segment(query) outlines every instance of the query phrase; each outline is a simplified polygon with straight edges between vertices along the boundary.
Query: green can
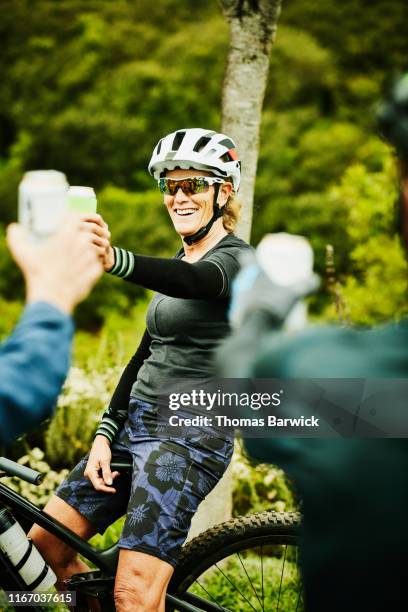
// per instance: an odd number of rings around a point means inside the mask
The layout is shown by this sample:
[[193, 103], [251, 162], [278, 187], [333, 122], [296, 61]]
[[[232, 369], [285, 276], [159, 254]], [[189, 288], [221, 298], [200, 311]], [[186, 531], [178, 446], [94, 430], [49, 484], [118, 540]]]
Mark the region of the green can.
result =
[[68, 190], [68, 210], [73, 212], [82, 213], [96, 213], [97, 209], [97, 201], [94, 189], [92, 187], [76, 186], [71, 186]]

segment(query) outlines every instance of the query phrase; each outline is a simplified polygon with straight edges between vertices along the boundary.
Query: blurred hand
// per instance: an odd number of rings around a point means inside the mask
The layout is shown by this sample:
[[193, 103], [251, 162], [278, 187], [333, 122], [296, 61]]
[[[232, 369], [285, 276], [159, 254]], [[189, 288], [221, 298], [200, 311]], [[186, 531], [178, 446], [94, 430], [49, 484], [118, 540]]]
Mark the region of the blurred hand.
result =
[[111, 473], [110, 464], [112, 456], [109, 442], [107, 438], [97, 434], [93, 443], [88, 460], [86, 468], [83, 475], [90, 480], [96, 490], [114, 494], [117, 490], [112, 487], [113, 480], [120, 474], [116, 471]]
[[263, 237], [256, 250], [256, 256], [259, 263], [270, 279], [279, 285], [287, 287], [309, 285], [314, 289], [315, 281], [315, 276], [313, 272], [313, 251], [309, 241], [303, 236], [285, 233], [267, 234]]
[[14, 223], [7, 228], [7, 242], [12, 255], [25, 276], [27, 302], [40, 301], [45, 301], [54, 305], [66, 313], [70, 314], [78, 303], [86, 298], [94, 285], [100, 277], [103, 271], [102, 265], [96, 247], [90, 239], [89, 233], [81, 230], [79, 216], [72, 213], [65, 218], [61, 229], [46, 241], [39, 243], [33, 243], [29, 234], [21, 225]]
[[110, 243], [111, 238], [111, 234], [108, 226], [101, 216], [96, 213], [88, 213], [80, 216], [82, 229], [90, 234], [92, 241], [96, 248], [104, 269], [106, 272], [113, 268], [115, 262], [113, 249]]
[[237, 329], [254, 313], [262, 311], [267, 312], [277, 325], [283, 324], [298, 301], [303, 299], [319, 287], [319, 279], [313, 271], [313, 252], [308, 241], [302, 236], [283, 234], [267, 234], [258, 246], [255, 253], [246, 253], [241, 259], [242, 266], [233, 283], [229, 314], [229, 319], [232, 326]]

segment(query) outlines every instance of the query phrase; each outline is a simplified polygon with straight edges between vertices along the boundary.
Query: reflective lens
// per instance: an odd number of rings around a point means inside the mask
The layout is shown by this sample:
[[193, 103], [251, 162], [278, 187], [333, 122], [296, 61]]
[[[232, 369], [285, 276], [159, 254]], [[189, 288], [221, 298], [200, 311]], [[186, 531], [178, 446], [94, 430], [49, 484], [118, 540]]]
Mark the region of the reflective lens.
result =
[[199, 193], [205, 192], [208, 190], [209, 186], [215, 183], [221, 183], [224, 181], [220, 178], [204, 177], [191, 177], [182, 179], [160, 178], [158, 181], [158, 185], [161, 192], [167, 195], [174, 196], [180, 188], [186, 196], [190, 196]]

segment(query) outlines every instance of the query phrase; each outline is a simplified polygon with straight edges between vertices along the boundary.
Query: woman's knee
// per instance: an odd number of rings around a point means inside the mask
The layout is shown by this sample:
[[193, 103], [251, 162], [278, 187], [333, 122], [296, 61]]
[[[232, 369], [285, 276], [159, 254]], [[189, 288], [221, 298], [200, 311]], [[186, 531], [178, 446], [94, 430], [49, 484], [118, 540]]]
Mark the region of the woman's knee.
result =
[[161, 596], [151, 590], [152, 589], [146, 590], [144, 586], [145, 582], [134, 579], [131, 584], [130, 584], [124, 580], [116, 580], [114, 595], [115, 607], [118, 612], [122, 612], [138, 610], [138, 612], [158, 612], [161, 599]]
[[126, 576], [117, 576], [115, 583], [114, 596], [116, 609], [120, 612], [138, 610], [138, 612], [158, 612], [162, 598], [162, 589], [150, 583], [142, 570], [141, 572], [133, 571], [130, 581]]
[[114, 594], [116, 609], [120, 612], [132, 611], [136, 609], [140, 612], [159, 612], [162, 608], [162, 601], [174, 568], [167, 563], [153, 556], [138, 552], [125, 550], [121, 550], [118, 569], [116, 577]]

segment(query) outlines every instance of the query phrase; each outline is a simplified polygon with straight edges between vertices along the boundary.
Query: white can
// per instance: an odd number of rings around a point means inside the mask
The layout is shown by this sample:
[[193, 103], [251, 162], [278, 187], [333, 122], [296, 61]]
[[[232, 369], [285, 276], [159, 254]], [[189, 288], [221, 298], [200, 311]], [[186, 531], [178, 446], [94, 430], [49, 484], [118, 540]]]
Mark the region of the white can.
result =
[[45, 238], [56, 231], [59, 226], [64, 215], [67, 211], [67, 193], [69, 185], [64, 173], [53, 170], [28, 171], [19, 186], [19, 211], [18, 215], [19, 221], [31, 234], [34, 238], [39, 240]]
[[68, 207], [69, 211], [80, 213], [96, 213], [97, 207], [97, 201], [95, 192], [92, 187], [78, 186], [71, 186], [68, 190]]

